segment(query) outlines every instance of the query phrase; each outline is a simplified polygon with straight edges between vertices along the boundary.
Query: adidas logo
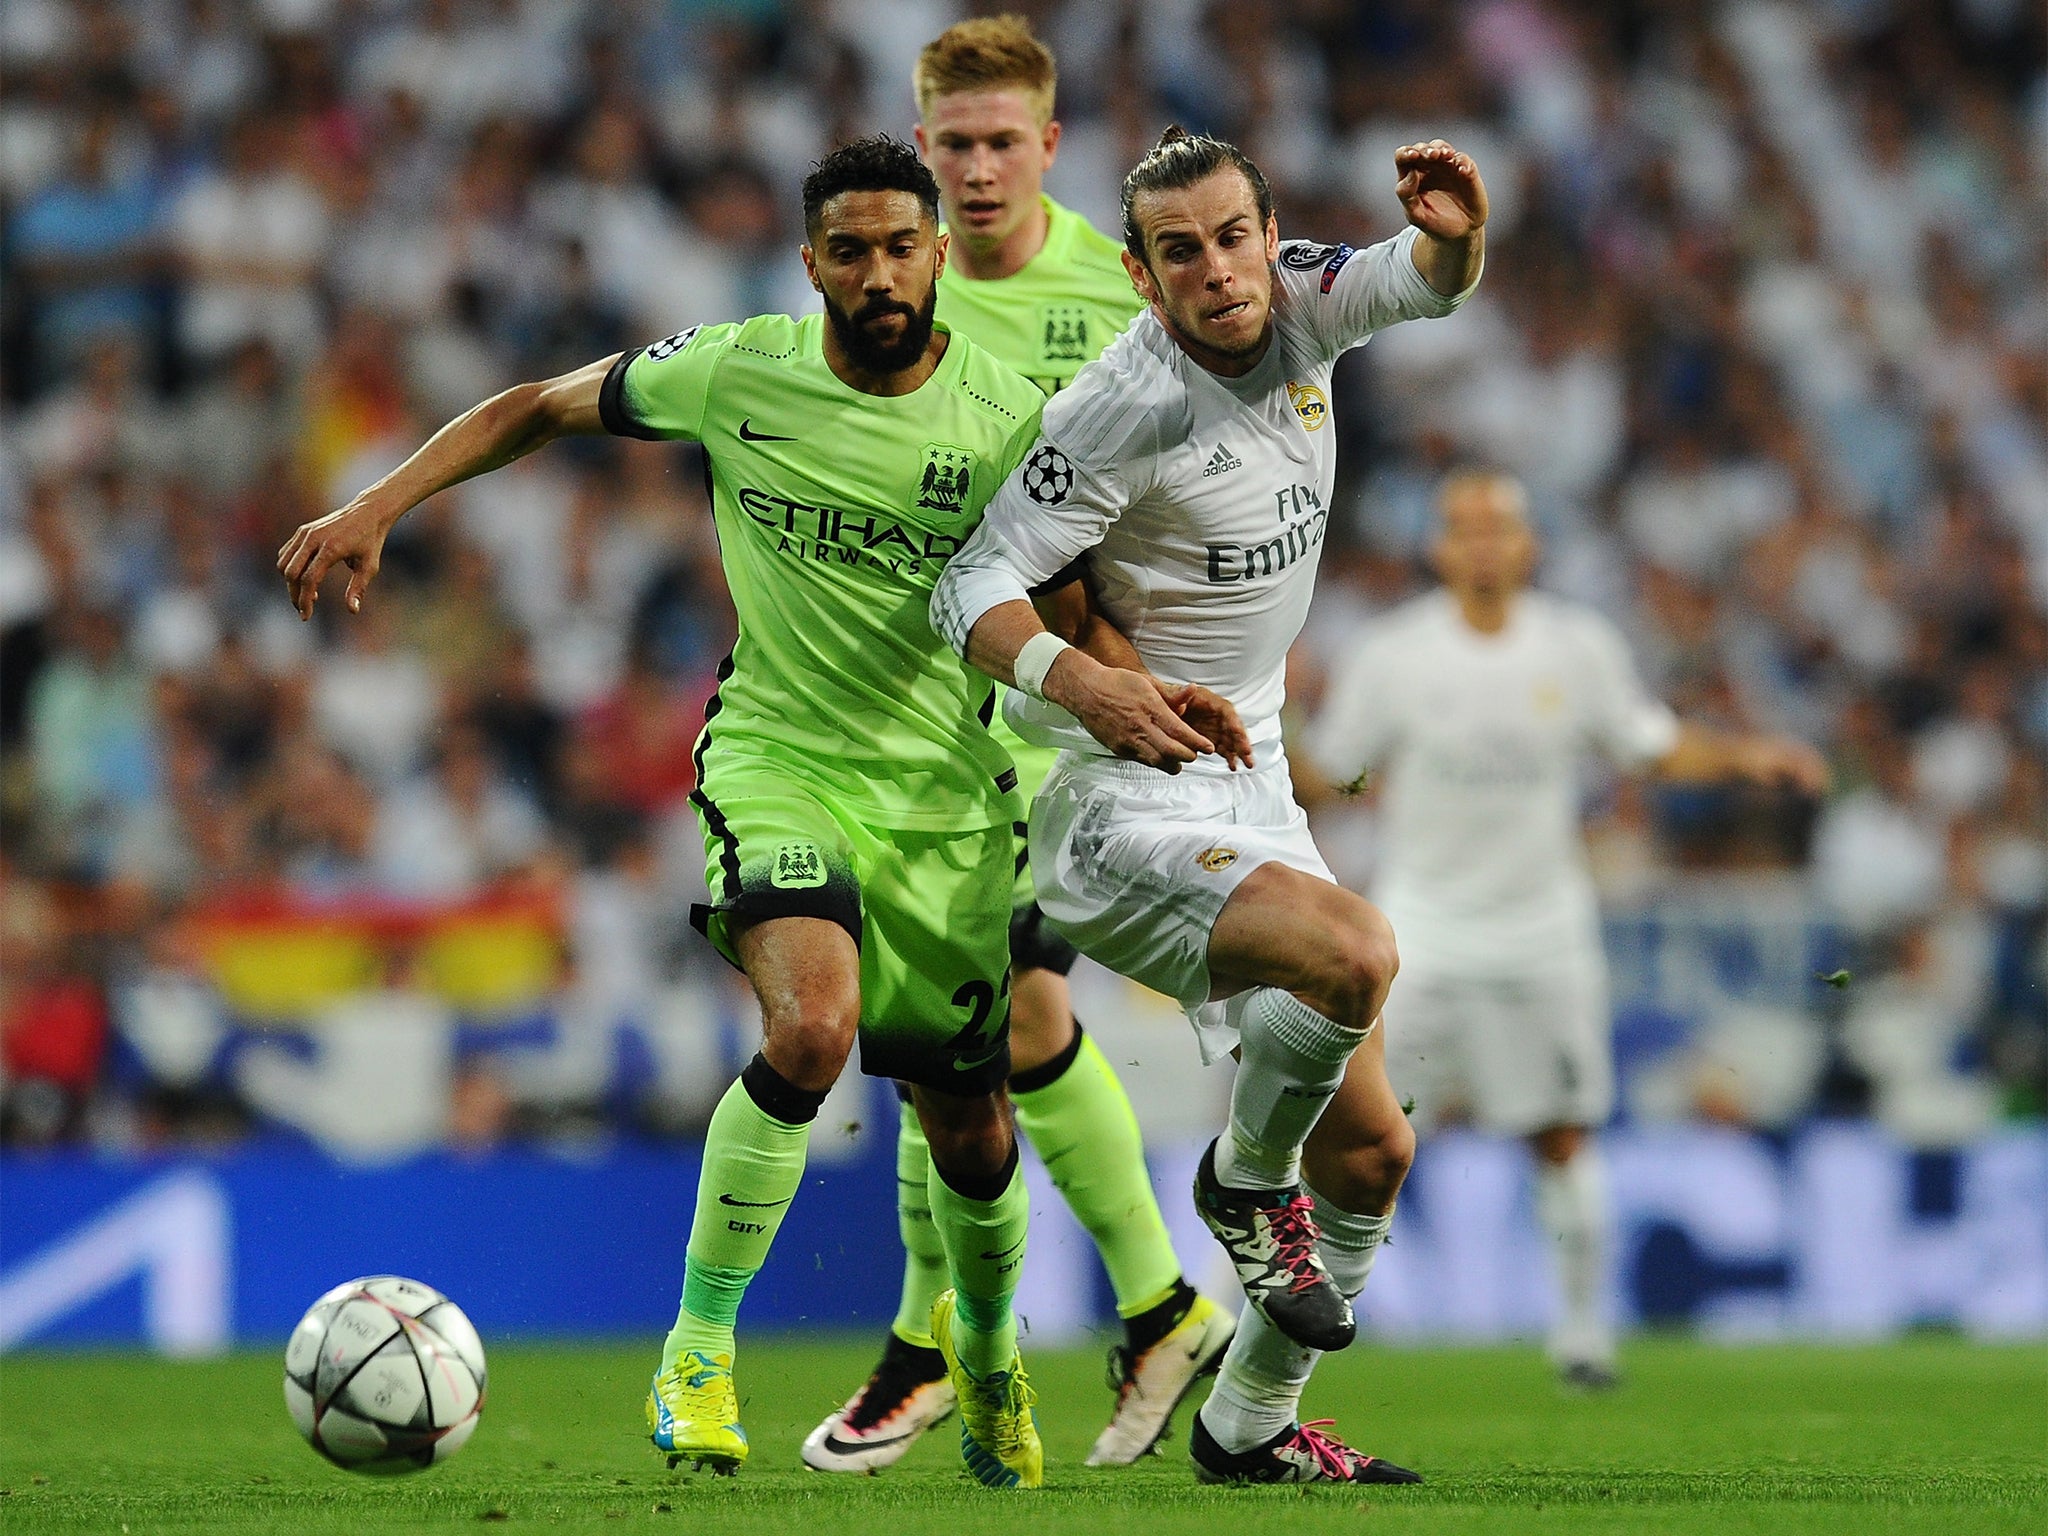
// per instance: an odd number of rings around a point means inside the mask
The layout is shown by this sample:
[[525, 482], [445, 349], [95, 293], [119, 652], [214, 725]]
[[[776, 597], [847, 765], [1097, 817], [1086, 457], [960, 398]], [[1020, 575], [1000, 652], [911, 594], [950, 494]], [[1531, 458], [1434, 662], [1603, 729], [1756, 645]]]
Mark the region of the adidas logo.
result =
[[1233, 455], [1227, 447], [1219, 443], [1203, 471], [1203, 478], [1209, 478], [1242, 467], [1242, 461]]

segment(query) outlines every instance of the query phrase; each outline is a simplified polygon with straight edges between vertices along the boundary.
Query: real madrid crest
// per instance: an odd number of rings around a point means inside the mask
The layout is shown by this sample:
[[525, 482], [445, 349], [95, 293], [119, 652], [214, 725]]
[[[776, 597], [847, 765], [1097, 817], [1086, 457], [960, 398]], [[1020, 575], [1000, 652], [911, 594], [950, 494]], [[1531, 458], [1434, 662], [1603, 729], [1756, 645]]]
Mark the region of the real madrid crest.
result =
[[1320, 430], [1327, 422], [1329, 411], [1326, 396], [1322, 390], [1314, 386], [1287, 381], [1286, 388], [1290, 403], [1306, 431], [1312, 432]]
[[1212, 847], [1197, 854], [1194, 859], [1200, 868], [1209, 873], [1217, 873], [1231, 866], [1239, 856], [1237, 850], [1223, 847]]

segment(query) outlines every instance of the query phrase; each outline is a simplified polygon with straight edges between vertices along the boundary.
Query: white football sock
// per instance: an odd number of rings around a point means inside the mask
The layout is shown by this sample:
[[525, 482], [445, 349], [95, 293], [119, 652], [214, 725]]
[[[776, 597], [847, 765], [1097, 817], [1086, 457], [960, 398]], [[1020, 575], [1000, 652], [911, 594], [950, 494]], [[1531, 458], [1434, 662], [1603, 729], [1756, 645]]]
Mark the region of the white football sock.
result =
[[1350, 1056], [1369, 1033], [1340, 1026], [1279, 988], [1260, 988], [1239, 1012], [1241, 1050], [1232, 1094], [1229, 1126], [1218, 1142], [1215, 1164], [1218, 1180], [1226, 1187], [1245, 1189], [1288, 1189], [1300, 1179], [1300, 1149], [1340, 1083]]
[[1393, 1212], [1372, 1216], [1342, 1210], [1314, 1190], [1314, 1217], [1322, 1233], [1318, 1253], [1336, 1283], [1345, 1296], [1354, 1298], [1364, 1289], [1378, 1252], [1390, 1229]]
[[1613, 1333], [1603, 1313], [1601, 1291], [1607, 1256], [1607, 1195], [1603, 1158], [1590, 1140], [1561, 1167], [1538, 1159], [1535, 1209], [1555, 1255], [1562, 1306], [1549, 1340], [1549, 1353], [1559, 1364], [1581, 1361], [1610, 1365], [1614, 1354]]
[[1226, 1351], [1214, 1387], [1199, 1413], [1204, 1426], [1223, 1449], [1240, 1454], [1267, 1442], [1296, 1419], [1300, 1395], [1321, 1352], [1299, 1346], [1266, 1321], [1257, 1309], [1248, 1305], [1241, 1310], [1236, 1333]]
[[[1245, 1307], [1201, 1417], [1210, 1434], [1226, 1450], [1240, 1454], [1268, 1441], [1298, 1419], [1300, 1397], [1322, 1352], [1299, 1345], [1271, 1325], [1254, 1307]], [[1316, 1194], [1316, 1219], [1324, 1234], [1318, 1252], [1344, 1294], [1355, 1297], [1364, 1286], [1393, 1215], [1368, 1216], [1342, 1211]]]

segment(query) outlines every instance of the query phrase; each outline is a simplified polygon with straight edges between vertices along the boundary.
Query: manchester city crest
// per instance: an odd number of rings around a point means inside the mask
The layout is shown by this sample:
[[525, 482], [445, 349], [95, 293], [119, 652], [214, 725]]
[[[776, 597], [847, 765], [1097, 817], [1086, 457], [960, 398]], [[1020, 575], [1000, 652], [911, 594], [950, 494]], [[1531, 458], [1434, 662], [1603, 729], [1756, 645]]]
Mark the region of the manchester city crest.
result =
[[817, 844], [808, 842], [780, 844], [776, 850], [770, 880], [772, 885], [785, 889], [805, 889], [823, 886], [827, 878], [822, 850]]
[[1065, 305], [1042, 305], [1040, 309], [1041, 339], [1041, 354], [1046, 363], [1085, 363], [1091, 359], [1087, 315], [1085, 307]]
[[957, 515], [965, 511], [971, 487], [975, 456], [970, 450], [947, 444], [927, 444], [925, 449], [915, 502], [919, 508], [934, 512]]

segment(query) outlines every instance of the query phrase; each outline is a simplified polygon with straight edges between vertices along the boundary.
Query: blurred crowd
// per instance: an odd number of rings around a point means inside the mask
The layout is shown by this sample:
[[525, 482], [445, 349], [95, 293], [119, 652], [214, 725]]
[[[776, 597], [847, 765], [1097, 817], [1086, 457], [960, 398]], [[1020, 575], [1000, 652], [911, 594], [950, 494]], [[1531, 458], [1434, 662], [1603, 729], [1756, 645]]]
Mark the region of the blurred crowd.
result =
[[[207, 1141], [275, 1124], [371, 1150], [630, 1124], [675, 1130], [704, 1111], [747, 1028], [729, 978], [682, 921], [703, 880], [689, 748], [733, 628], [695, 451], [672, 445], [571, 441], [429, 503], [399, 528], [364, 613], [297, 621], [271, 567], [291, 528], [340, 504], [478, 398], [698, 323], [815, 305], [798, 261], [797, 182], [830, 143], [912, 123], [911, 60], [965, 6], [908, 0], [8, 0], [0, 30], [0, 1133], [14, 1143]], [[1805, 735], [1831, 754], [1837, 786], [1818, 809], [1600, 785], [1591, 799], [1597, 868], [1619, 901], [1680, 890], [1695, 870], [1791, 870], [1854, 961], [1855, 986], [1821, 994], [1819, 1064], [1791, 1107], [1870, 1113], [1933, 1145], [2042, 1109], [2048, 813], [2048, 38], [2035, 0], [1046, 0], [1016, 4], [1058, 51], [1064, 141], [1048, 189], [1112, 230], [1119, 177], [1169, 120], [1238, 138], [1276, 183], [1283, 233], [1359, 243], [1394, 232], [1393, 146], [1440, 135], [1476, 156], [1493, 196], [1486, 283], [1452, 321], [1397, 328], [1348, 361], [1337, 388], [1341, 506], [1301, 670], [1301, 707], [1355, 624], [1425, 583], [1429, 495], [1448, 465], [1483, 459], [1526, 480], [1547, 547], [1542, 581], [1620, 620], [1655, 688], [1694, 718]], [[250, 903], [313, 927], [375, 909], [374, 984], [345, 990], [307, 1019], [238, 1017], [208, 917]], [[557, 969], [532, 1006], [477, 1018], [417, 980], [417, 934], [508, 891], [552, 913]], [[1705, 1091], [1676, 1097], [1672, 1113], [1718, 1112]]]

